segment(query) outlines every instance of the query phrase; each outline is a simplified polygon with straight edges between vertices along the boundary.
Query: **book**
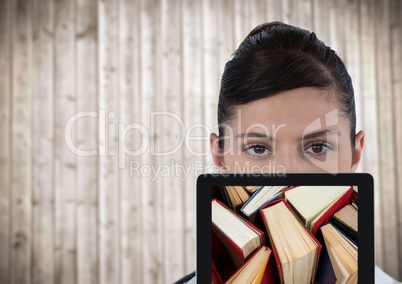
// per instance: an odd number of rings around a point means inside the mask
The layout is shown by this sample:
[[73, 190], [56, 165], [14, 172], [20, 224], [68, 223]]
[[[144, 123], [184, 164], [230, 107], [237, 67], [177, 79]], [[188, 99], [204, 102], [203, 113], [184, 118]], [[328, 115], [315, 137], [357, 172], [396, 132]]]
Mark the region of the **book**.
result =
[[237, 270], [252, 253], [256, 249], [265, 243], [265, 236], [263, 232], [252, 224], [238, 215], [218, 200], [214, 199], [211, 202], [212, 218], [212, 230], [220, 240], [228, 252]]
[[350, 240], [330, 223], [329, 223], [322, 226], [321, 229], [322, 234], [332, 267], [337, 280], [336, 284], [351, 283], [357, 283], [358, 269], [358, 250], [357, 245]]
[[229, 206], [235, 211], [239, 213], [242, 206], [246, 203], [250, 196], [243, 186], [225, 186], [224, 189], [226, 193], [228, 201], [229, 201]]
[[[251, 256], [249, 260], [234, 273], [225, 283], [228, 284], [245, 284], [243, 283], [259, 284], [263, 282], [263, 278], [265, 273], [269, 274], [269, 269], [267, 269], [267, 265], [271, 254], [271, 249], [265, 246], [262, 246]], [[270, 277], [269, 275], [266, 276]]]
[[267, 207], [261, 209], [260, 213], [266, 227], [271, 246], [277, 265], [280, 281], [287, 284], [294, 283], [313, 283], [315, 278], [321, 246], [321, 245], [309, 231], [302, 224], [291, 211], [283, 200], [277, 200], [267, 205]]
[[252, 194], [260, 188], [262, 186], [242, 186], [245, 187], [243, 188], [247, 190], [249, 194]]
[[[255, 278], [250, 277], [246, 282], [232, 282], [236, 283], [261, 283], [265, 284], [280, 283], [293, 283], [287, 278], [286, 274], [297, 275], [311, 273], [311, 280], [293, 278], [294, 283], [316, 283], [320, 284], [333, 283], [350, 283], [337, 281], [337, 279], [348, 279], [354, 283], [353, 275], [349, 277], [342, 265], [342, 255], [335, 260], [339, 265], [333, 264], [334, 250], [326, 247], [320, 227], [327, 224], [331, 224], [337, 230], [348, 240], [357, 247], [357, 239], [352, 238], [347, 230], [340, 226], [339, 221], [335, 216], [342, 216], [343, 208], [348, 206], [357, 212], [358, 204], [358, 194], [352, 187], [346, 186], [344, 194], [340, 193], [332, 202], [328, 201], [328, 206], [320, 205], [322, 211], [311, 222], [313, 230], [307, 229], [307, 224], [294, 205], [289, 204], [286, 198], [290, 192], [305, 186], [296, 186], [284, 189], [277, 198], [264, 205], [255, 213], [248, 217], [240, 210], [236, 211], [222, 203], [229, 199], [225, 187], [216, 188], [215, 196], [219, 199], [214, 201], [227, 210], [224, 222], [228, 227], [233, 225], [233, 216], [253, 230], [259, 231], [263, 240], [268, 235], [267, 243], [265, 240], [247, 256], [239, 244], [234, 243], [234, 234], [225, 235], [216, 225], [212, 223], [212, 283], [230, 283], [228, 279], [235, 280], [257, 252], [265, 246], [272, 250], [267, 265], [262, 262]], [[276, 223], [278, 234], [282, 234], [279, 244], [275, 243], [263, 212], [266, 208], [270, 208], [279, 203], [283, 204], [287, 209], [287, 213], [294, 217], [292, 219], [298, 226], [286, 219], [286, 214], [279, 212], [272, 214], [278, 219]], [[279, 257], [281, 248], [288, 257], [300, 252], [300, 247], [306, 238], [316, 244], [317, 248], [315, 255], [315, 259], [303, 262], [294, 256], [291, 261], [283, 263]], [[328, 187], [324, 186], [313, 186], [317, 188], [311, 198], [327, 199]], [[300, 268], [300, 264], [310, 263], [312, 269]], [[250, 197], [246, 203], [250, 201], [253, 197], [264, 186], [260, 186]], [[250, 222], [250, 216], [256, 217], [256, 222]], [[297, 233], [290, 231], [288, 226], [296, 229]], [[313, 254], [310, 250], [308, 254], [310, 258]], [[252, 270], [254, 274], [257, 268], [255, 266]], [[243, 186], [244, 191], [248, 190]], [[292, 249], [296, 249], [296, 253]]]
[[229, 252], [226, 248], [223, 242], [217, 236], [213, 230], [212, 233], [212, 238], [211, 242], [212, 246], [212, 263], [211, 261], [212, 269], [212, 283], [217, 284], [222, 284], [228, 279], [235, 273], [237, 269], [231, 257]]
[[280, 197], [282, 192], [288, 187], [286, 186], [262, 186], [254, 193], [242, 207], [241, 210], [246, 216], [250, 216], [260, 209], [261, 207], [275, 199]]
[[358, 209], [358, 203], [354, 201], [352, 201], [350, 205], [356, 209], [357, 211]]
[[223, 188], [224, 187], [218, 186], [212, 186], [211, 189], [211, 197], [212, 199], [216, 199], [221, 201], [227, 204], [228, 204], [226, 198], [226, 194]]
[[[322, 248], [321, 254], [318, 267], [317, 279], [317, 283], [320, 284], [331, 284], [336, 283], [337, 280], [330, 260], [328, 252], [325, 245], [323, 245]], [[320, 238], [319, 241], [322, 241], [321, 243], [325, 243]]]
[[357, 243], [358, 229], [358, 211], [354, 205], [348, 204], [349, 205], [342, 207], [339, 211], [335, 212], [333, 216], [331, 216], [330, 221], [332, 223], [339, 229], [356, 243]]
[[284, 194], [285, 201], [289, 204], [296, 214], [306, 227], [308, 229], [316, 235], [317, 231], [322, 224], [328, 222], [331, 216], [332, 215], [341, 208], [349, 204], [350, 199], [353, 189], [351, 186], [298, 186], [285, 191]]
[[[213, 231], [212, 233], [212, 263], [211, 261], [212, 268], [211, 275], [213, 284], [222, 284], [227, 282], [231, 277], [233, 281], [234, 276], [240, 273], [240, 271], [244, 270], [246, 271], [241, 273], [250, 274], [249, 270], [253, 268], [249, 267], [257, 265], [260, 267], [257, 273], [250, 283], [254, 283], [271, 284], [275, 283], [273, 273], [275, 273], [273, 264], [273, 260], [270, 256], [272, 252], [267, 246], [262, 246], [253, 253], [249, 258], [244, 264], [237, 269], [232, 261], [230, 256], [223, 244], [219, 239]], [[267, 263], [264, 263], [265, 256], [261, 262], [261, 257], [254, 259], [254, 255], [261, 249], [269, 251]], [[248, 263], [251, 261], [256, 263]]]
[[211, 278], [212, 276], [211, 283], [214, 284], [222, 284], [224, 283], [220, 274], [219, 273], [219, 272], [214, 261], [212, 263], [212, 269]]

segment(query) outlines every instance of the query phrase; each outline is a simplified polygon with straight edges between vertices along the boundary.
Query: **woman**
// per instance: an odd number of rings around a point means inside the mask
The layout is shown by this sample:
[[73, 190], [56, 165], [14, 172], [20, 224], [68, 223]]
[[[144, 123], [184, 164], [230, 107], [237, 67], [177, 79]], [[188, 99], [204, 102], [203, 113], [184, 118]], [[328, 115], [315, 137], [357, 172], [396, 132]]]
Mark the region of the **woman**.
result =
[[[222, 77], [218, 108], [219, 135], [213, 133], [210, 137], [210, 145], [214, 163], [226, 171], [232, 172], [354, 172], [359, 163], [364, 143], [364, 132], [360, 131], [356, 133], [356, 122], [354, 93], [351, 79], [343, 63], [336, 53], [319, 40], [314, 33], [278, 22], [274, 22], [257, 26], [245, 39], [234, 53], [232, 59], [227, 63]], [[376, 283], [395, 283], [397, 282], [376, 267]]]

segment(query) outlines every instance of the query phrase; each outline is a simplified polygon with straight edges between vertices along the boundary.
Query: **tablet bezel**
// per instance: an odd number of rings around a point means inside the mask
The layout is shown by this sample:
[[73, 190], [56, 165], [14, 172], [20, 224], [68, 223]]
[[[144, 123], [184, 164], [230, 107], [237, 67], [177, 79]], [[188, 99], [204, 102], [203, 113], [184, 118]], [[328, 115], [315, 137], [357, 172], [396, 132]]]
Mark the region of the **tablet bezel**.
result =
[[196, 271], [197, 283], [211, 283], [211, 233], [204, 232], [211, 232], [211, 190], [213, 186], [248, 185], [353, 185], [358, 187], [359, 208], [358, 221], [358, 239], [359, 243], [358, 258], [358, 278], [360, 283], [374, 283], [375, 258], [374, 245], [374, 183], [373, 178], [370, 174], [364, 173], [341, 173], [337, 174], [321, 173], [297, 173], [293, 174], [204, 174], [199, 176], [197, 180], [197, 214], [196, 219], [197, 223], [196, 234]]

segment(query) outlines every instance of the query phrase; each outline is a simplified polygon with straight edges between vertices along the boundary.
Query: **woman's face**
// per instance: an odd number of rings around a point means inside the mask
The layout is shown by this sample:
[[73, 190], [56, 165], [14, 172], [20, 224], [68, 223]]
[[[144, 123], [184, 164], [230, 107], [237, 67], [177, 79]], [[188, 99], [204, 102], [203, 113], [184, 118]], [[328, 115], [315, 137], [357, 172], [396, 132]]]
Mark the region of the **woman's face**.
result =
[[224, 148], [220, 149], [218, 145], [218, 138], [216, 134], [211, 134], [210, 141], [215, 164], [228, 172], [270, 172], [274, 173], [293, 172], [351, 172], [355, 171], [359, 162], [364, 140], [364, 133], [360, 132], [356, 135], [355, 148], [352, 150], [349, 122], [339, 110], [331, 92], [315, 88], [299, 88], [279, 93], [272, 96], [237, 107], [231, 121], [227, 122], [225, 129]]

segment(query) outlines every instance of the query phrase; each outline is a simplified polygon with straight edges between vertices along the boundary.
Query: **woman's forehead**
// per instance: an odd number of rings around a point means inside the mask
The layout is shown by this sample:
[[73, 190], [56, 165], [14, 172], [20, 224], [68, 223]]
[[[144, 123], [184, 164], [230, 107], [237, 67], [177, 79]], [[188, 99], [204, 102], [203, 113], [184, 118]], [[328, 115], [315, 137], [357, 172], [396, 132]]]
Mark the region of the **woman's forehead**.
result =
[[299, 88], [280, 93], [236, 107], [232, 117], [242, 120], [256, 121], [260, 120], [265, 121], [279, 122], [286, 121], [305, 122], [309, 123], [319, 117], [325, 116], [326, 114], [334, 111], [334, 109], [338, 109], [338, 105], [334, 99], [331, 91], [327, 91], [315, 88]]
[[249, 131], [256, 132], [267, 130], [272, 132], [282, 128], [282, 132], [288, 132], [298, 136], [321, 129], [326, 129], [333, 130], [341, 128], [348, 128], [348, 121], [340, 114], [337, 103], [332, 99], [333, 95], [331, 91], [327, 91], [315, 88], [300, 88], [280, 93], [257, 101], [236, 107], [229, 125], [232, 129], [232, 132], [236, 135]]

